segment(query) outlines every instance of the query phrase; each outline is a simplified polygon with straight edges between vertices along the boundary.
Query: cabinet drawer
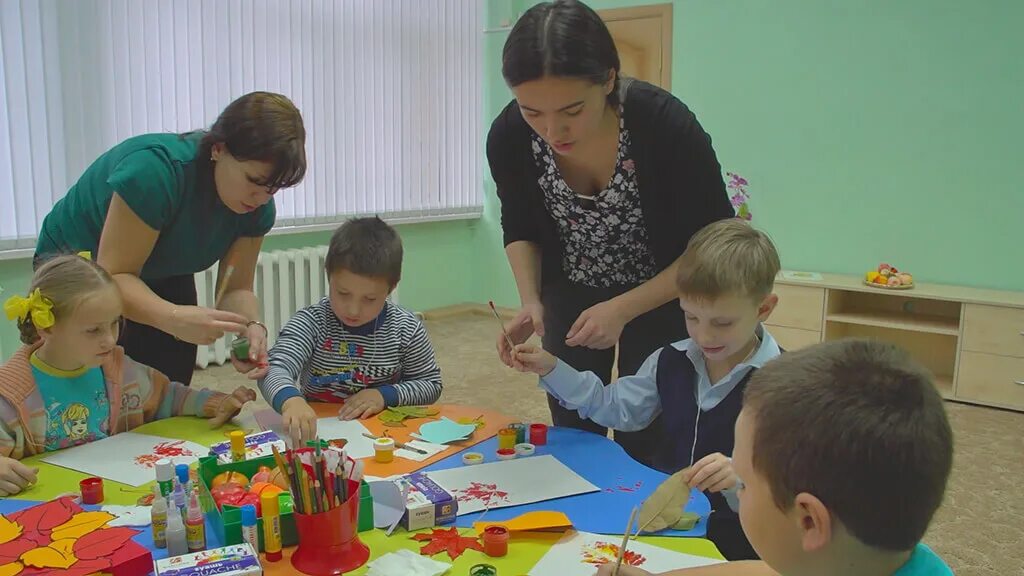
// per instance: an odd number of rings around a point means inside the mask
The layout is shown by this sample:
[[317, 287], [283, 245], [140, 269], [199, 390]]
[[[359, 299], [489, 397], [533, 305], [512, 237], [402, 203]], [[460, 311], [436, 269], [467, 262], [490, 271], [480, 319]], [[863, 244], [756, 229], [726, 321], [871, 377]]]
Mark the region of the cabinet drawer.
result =
[[765, 329], [773, 336], [780, 347], [787, 351], [792, 351], [821, 342], [821, 333], [818, 331], [814, 331], [775, 325], [765, 324]]
[[773, 325], [821, 332], [825, 292], [823, 288], [817, 288], [776, 284], [774, 291], [778, 298], [778, 304], [767, 322]]
[[1012, 357], [964, 351], [961, 355], [955, 395], [959, 399], [1020, 410], [1024, 410], [1024, 359]]
[[971, 304], [966, 306], [964, 314], [963, 341], [963, 349], [983, 353], [1024, 358], [1024, 309], [983, 305]]

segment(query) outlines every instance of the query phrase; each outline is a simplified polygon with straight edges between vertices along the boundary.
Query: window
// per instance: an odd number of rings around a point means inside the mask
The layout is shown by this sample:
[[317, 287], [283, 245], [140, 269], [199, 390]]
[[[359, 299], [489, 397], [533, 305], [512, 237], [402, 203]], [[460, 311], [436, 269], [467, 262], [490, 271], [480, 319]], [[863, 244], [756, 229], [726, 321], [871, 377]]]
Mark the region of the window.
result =
[[482, 135], [481, 2], [475, 0], [44, 0], [6, 0], [0, 3], [0, 250], [31, 248], [43, 218], [92, 160], [123, 138], [147, 132], [182, 132], [209, 126], [232, 98], [257, 89], [287, 94], [302, 111], [307, 131], [308, 172], [303, 184], [277, 195], [278, 227], [328, 225], [349, 214], [378, 214], [394, 219], [442, 219], [478, 216], [482, 208]]

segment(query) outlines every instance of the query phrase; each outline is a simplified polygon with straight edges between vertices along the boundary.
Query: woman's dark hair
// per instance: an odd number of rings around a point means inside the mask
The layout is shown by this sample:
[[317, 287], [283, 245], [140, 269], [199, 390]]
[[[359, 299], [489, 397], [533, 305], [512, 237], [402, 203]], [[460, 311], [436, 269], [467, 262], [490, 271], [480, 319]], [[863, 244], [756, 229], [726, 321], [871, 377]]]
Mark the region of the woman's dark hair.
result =
[[502, 64], [502, 74], [507, 84], [513, 87], [548, 75], [586, 79], [596, 84], [607, 83], [611, 69], [615, 71], [615, 84], [608, 96], [608, 102], [616, 111], [621, 103], [618, 93], [620, 62], [616, 47], [608, 29], [597, 13], [587, 5], [576, 0], [557, 0], [534, 5], [516, 22], [504, 46]]
[[300, 112], [288, 98], [282, 95], [268, 92], [253, 92], [237, 98], [225, 108], [211, 128], [203, 137], [200, 146], [198, 159], [201, 164], [209, 167], [212, 147], [218, 143], [223, 143], [231, 155], [242, 161], [256, 161], [270, 163], [273, 167], [264, 185], [272, 189], [290, 188], [301, 182], [306, 172], [305, 131]]

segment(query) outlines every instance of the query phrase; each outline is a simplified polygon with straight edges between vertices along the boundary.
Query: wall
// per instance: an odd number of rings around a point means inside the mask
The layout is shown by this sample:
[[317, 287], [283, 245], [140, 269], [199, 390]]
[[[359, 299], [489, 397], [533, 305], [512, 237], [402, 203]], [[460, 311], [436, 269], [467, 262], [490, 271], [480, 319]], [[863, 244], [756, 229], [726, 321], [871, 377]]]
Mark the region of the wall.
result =
[[[914, 273], [919, 280], [1024, 291], [1024, 268], [1020, 254], [1024, 171], [1019, 138], [1024, 131], [1024, 69], [1019, 60], [1024, 44], [1016, 24], [1024, 19], [1024, 3], [1008, 0], [968, 4], [951, 0], [923, 0], [847, 2], [843, 0], [732, 0], [725, 2], [674, 0], [672, 91], [691, 107], [711, 135], [722, 166], [749, 179], [754, 222], [773, 236], [787, 268], [857, 274], [885, 260]], [[489, 292], [505, 306], [518, 303], [501, 249], [492, 185], [488, 185], [488, 215], [481, 224], [481, 267], [491, 266]], [[508, 92], [500, 82], [500, 43], [489, 40], [488, 107], [496, 114], [495, 102], [508, 100]], [[650, 0], [589, 1], [597, 9], [656, 3]], [[521, 10], [522, 6], [491, 0], [493, 12]]]

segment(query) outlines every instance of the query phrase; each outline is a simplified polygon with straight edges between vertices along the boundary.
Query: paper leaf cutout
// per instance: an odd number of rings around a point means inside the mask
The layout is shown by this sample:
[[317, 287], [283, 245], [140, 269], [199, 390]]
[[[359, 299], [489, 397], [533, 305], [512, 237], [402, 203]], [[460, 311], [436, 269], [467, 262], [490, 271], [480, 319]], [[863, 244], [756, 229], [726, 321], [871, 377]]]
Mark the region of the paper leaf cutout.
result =
[[388, 407], [378, 415], [379, 420], [387, 426], [396, 427], [404, 427], [403, 421], [406, 419], [414, 419], [431, 417], [439, 414], [438, 410], [427, 407], [419, 406]]
[[0, 546], [0, 565], [15, 562], [26, 552], [39, 546], [37, 543], [25, 538], [19, 539]]
[[108, 513], [107, 512], [84, 512], [77, 514], [69, 520], [53, 529], [51, 536], [52, 540], [58, 540], [68, 538], [79, 538], [85, 535], [101, 528], [116, 517]]
[[443, 551], [447, 552], [451, 560], [456, 560], [467, 548], [483, 552], [483, 548], [477, 537], [462, 537], [456, 528], [446, 529], [435, 529], [429, 534], [423, 533], [414, 535], [413, 539], [422, 542], [426, 541], [430, 542], [420, 549], [420, 554], [430, 556]]
[[93, 560], [108, 557], [120, 548], [139, 532], [125, 527], [116, 527], [97, 530], [83, 536], [74, 543], [74, 552], [77, 557], [84, 560]]
[[0, 576], [15, 576], [21, 573], [23, 569], [23, 565], [18, 562], [10, 562], [0, 566]]
[[700, 514], [692, 512], [683, 512], [680, 519], [671, 527], [676, 530], [686, 531], [694, 529], [694, 528], [701, 518]]
[[14, 540], [22, 534], [23, 530], [21, 525], [15, 522], [12, 522], [2, 515], [0, 515], [0, 544], [5, 544]]
[[80, 560], [68, 570], [61, 572], [61, 576], [88, 576], [103, 572], [108, 572], [111, 564], [109, 559], [103, 558], [102, 559], [86, 560]]
[[72, 551], [74, 539], [64, 539], [52, 542], [48, 547], [38, 547], [23, 554], [20, 559], [25, 565], [38, 568], [52, 568], [67, 569], [77, 562], [77, 559]]
[[672, 475], [659, 485], [657, 489], [647, 498], [640, 508], [638, 520], [638, 533], [642, 532], [651, 533], [659, 531], [675, 524], [681, 518], [683, 508], [688, 501], [691, 490], [683, 478], [688, 469], [686, 468]]
[[60, 498], [18, 512], [10, 515], [9, 519], [20, 524], [26, 533], [50, 530], [68, 521], [74, 513], [82, 511], [79, 507], [72, 502], [70, 498]]

